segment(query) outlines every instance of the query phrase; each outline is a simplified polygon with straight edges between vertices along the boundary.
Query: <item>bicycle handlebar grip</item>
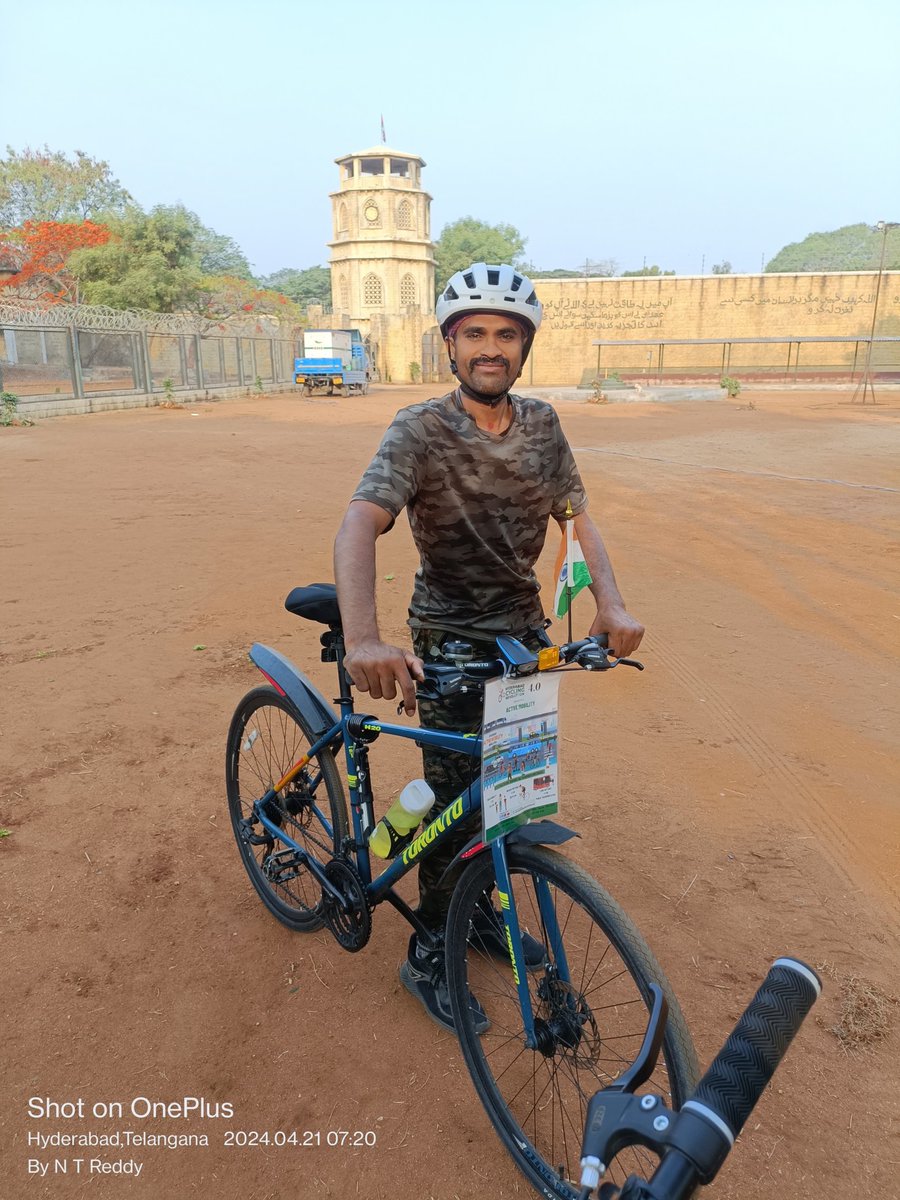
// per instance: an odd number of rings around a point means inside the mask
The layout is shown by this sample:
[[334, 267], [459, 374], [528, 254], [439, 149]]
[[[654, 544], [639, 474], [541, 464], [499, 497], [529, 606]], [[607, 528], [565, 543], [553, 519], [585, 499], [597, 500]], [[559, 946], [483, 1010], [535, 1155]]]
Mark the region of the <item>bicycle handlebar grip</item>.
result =
[[722, 1123], [726, 1124], [732, 1140], [738, 1135], [806, 1016], [821, 992], [821, 981], [812, 969], [795, 959], [781, 958], [775, 962], [723, 1047], [710, 1066], [691, 1098], [683, 1107], [696, 1112], [718, 1126], [723, 1134]]

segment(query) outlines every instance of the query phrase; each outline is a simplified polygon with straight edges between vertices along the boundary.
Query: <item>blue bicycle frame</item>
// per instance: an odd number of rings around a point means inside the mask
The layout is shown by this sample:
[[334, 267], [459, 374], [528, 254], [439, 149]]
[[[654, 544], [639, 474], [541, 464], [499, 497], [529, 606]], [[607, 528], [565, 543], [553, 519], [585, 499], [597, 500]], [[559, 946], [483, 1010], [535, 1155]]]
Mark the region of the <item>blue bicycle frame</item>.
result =
[[[452, 751], [480, 760], [483, 740], [477, 735], [395, 725], [355, 714], [349, 690], [342, 687], [340, 719], [321, 735], [293, 768], [254, 804], [254, 814], [272, 838], [288, 846], [302, 865], [339, 904], [344, 899], [325, 874], [323, 865], [268, 817], [266, 807], [283, 787], [322, 751], [344, 744], [352, 819], [355, 863], [372, 907], [389, 898], [397, 903], [393, 885], [445, 840], [452, 829], [481, 810], [482, 783], [478, 777], [427, 826], [378, 877], [373, 880], [367, 836], [375, 824], [368, 767], [368, 743], [385, 734]], [[506, 843], [515, 833], [498, 837], [490, 843], [498, 895], [513, 972], [521, 1008], [528, 1049], [537, 1049], [533, 1014], [521, 941], [521, 933], [511, 885]], [[539, 877], [534, 880], [541, 919], [561, 980], [569, 983], [569, 972], [555, 910], [547, 881]], [[313, 811], [331, 838], [334, 832], [324, 812], [316, 805]], [[471, 850], [472, 856], [487, 849], [478, 843]]]

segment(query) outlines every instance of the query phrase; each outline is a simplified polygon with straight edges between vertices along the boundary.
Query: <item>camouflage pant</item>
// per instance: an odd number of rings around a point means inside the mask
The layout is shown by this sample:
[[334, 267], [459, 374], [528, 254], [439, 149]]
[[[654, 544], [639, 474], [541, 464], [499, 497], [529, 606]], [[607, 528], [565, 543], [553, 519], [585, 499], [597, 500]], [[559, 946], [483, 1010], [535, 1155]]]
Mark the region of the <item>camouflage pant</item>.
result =
[[[444, 926], [453, 890], [465, 866], [461, 864], [441, 879], [448, 865], [469, 840], [481, 831], [481, 816], [479, 811], [453, 829], [445, 841], [422, 862], [419, 868], [419, 915], [429, 927], [438, 930]], [[425, 780], [435, 793], [436, 801], [424, 820], [426, 824], [436, 818], [445, 807], [466, 790], [480, 776], [481, 760], [435, 747], [422, 747]], [[484, 702], [480, 695], [467, 694], [453, 697], [442, 703], [424, 700], [418, 702], [421, 726], [463, 733], [480, 732]], [[472, 644], [475, 659], [492, 659], [497, 657], [496, 643], [434, 630], [422, 629], [413, 631], [413, 651], [427, 663], [445, 662], [440, 649], [446, 641], [463, 640]], [[535, 633], [520, 638], [529, 648], [536, 649], [541, 645]]]

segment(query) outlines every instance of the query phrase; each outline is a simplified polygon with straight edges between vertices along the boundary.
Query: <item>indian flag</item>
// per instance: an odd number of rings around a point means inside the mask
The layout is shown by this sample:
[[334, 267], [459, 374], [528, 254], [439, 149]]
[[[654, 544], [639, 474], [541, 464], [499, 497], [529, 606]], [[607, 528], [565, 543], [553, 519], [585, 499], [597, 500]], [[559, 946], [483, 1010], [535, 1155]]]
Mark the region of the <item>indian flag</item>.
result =
[[571, 601], [577, 594], [591, 583], [592, 579], [582, 551], [572, 519], [568, 519], [556, 562], [556, 586], [554, 610], [557, 617], [562, 617], [568, 612]]

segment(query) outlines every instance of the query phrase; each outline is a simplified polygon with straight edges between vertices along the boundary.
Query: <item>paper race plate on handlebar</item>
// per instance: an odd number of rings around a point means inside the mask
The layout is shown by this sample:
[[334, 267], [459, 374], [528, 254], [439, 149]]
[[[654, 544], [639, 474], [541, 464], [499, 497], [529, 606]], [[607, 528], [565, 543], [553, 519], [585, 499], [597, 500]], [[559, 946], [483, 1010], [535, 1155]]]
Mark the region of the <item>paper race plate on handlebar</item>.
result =
[[546, 674], [493, 680], [485, 682], [482, 736], [482, 804], [484, 841], [488, 842], [535, 818], [553, 815], [559, 811], [558, 765], [560, 675]]

